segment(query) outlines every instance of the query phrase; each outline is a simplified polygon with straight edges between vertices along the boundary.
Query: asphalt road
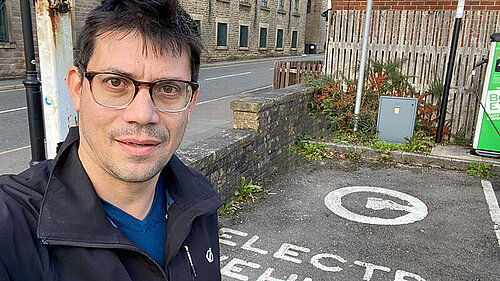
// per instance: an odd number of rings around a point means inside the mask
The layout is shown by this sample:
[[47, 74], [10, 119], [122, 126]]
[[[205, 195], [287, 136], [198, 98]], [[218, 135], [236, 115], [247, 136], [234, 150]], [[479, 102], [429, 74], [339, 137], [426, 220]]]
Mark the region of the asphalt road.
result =
[[397, 281], [500, 280], [500, 245], [495, 233], [490, 210], [500, 219], [500, 211], [492, 207], [500, 196], [500, 183], [498, 179], [492, 181], [493, 192], [486, 196], [487, 183], [463, 173], [425, 168], [407, 167], [390, 167], [377, 163], [333, 159], [319, 162], [297, 163], [297, 168], [288, 173], [267, 180], [263, 185], [270, 190], [264, 198], [238, 211], [234, 217], [222, 219], [221, 251], [223, 280], [328, 281], [392, 280]]

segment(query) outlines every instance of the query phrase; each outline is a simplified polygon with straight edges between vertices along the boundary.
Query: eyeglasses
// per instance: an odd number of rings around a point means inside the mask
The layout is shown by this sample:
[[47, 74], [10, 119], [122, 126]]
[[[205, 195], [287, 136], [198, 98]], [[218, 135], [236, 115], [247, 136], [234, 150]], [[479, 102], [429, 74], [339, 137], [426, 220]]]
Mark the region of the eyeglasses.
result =
[[122, 109], [127, 107], [133, 100], [137, 94], [141, 86], [148, 86], [153, 103], [158, 110], [164, 112], [179, 112], [185, 110], [191, 102], [194, 93], [199, 87], [198, 83], [194, 82], [175, 79], [166, 79], [153, 82], [147, 82], [137, 81], [124, 75], [110, 72], [104, 72], [84, 71], [84, 76], [89, 82], [92, 95], [95, 102], [100, 105], [109, 108]]

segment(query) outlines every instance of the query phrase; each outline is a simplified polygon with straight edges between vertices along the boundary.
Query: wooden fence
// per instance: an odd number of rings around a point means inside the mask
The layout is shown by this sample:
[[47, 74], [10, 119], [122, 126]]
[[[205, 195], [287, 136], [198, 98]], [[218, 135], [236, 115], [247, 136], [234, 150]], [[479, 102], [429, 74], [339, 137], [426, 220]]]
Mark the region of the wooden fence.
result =
[[310, 76], [317, 77], [322, 74], [322, 72], [324, 61], [276, 61], [274, 67], [273, 90], [284, 88], [292, 85], [299, 84], [304, 76]]
[[[373, 11], [371, 32], [368, 56], [369, 60], [385, 61], [399, 59], [403, 60], [402, 72], [407, 75], [417, 91], [424, 92], [434, 83], [443, 83], [445, 76], [454, 24], [456, 11], [379, 11]], [[447, 112], [447, 124], [453, 134], [458, 134], [470, 140], [473, 135], [479, 105], [476, 96], [476, 91], [481, 93], [483, 77], [486, 67], [478, 68], [473, 80], [471, 75], [474, 66], [484, 58], [488, 58], [489, 42], [489, 36], [496, 32], [500, 32], [500, 11], [467, 11], [463, 18], [449, 98]], [[325, 72], [337, 78], [342, 76], [352, 79], [357, 79], [357, 75], [361, 50], [365, 11], [343, 11], [333, 11], [332, 24], [331, 28], [332, 32], [327, 50]], [[438, 105], [441, 96], [429, 96], [427, 101]]]

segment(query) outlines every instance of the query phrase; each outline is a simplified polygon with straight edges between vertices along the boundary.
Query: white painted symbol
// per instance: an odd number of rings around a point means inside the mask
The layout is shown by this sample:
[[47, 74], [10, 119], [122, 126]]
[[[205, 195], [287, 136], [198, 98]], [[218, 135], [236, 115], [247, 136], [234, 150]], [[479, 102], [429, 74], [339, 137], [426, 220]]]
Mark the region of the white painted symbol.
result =
[[209, 247], [206, 253], [206, 258], [209, 263], [212, 263], [214, 259], [214, 255], [213, 255], [211, 247], [210, 249]]
[[[422, 201], [414, 197], [404, 193], [379, 187], [361, 186], [351, 186], [349, 187], [341, 188], [331, 192], [325, 197], [325, 205], [334, 213], [344, 218], [354, 221], [368, 224], [387, 225], [396, 225], [407, 224], [419, 221], [425, 218], [428, 212], [427, 207]], [[366, 192], [377, 193], [394, 197], [409, 203], [408, 205], [402, 205], [393, 201], [374, 197], [367, 197], [366, 208], [374, 210], [385, 210], [383, 209], [395, 210], [407, 212], [407, 214], [394, 218], [386, 218], [374, 217], [357, 214], [345, 208], [342, 204], [342, 198], [346, 195], [360, 192]]]

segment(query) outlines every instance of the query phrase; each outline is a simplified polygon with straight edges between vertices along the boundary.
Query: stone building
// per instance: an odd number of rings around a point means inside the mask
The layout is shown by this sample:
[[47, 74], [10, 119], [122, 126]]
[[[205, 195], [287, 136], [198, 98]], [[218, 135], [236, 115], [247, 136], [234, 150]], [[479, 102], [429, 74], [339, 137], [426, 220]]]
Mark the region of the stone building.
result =
[[[281, 56], [298, 55], [304, 53], [304, 43], [307, 13], [307, 0], [180, 0], [184, 7], [198, 23], [205, 46], [205, 50], [201, 57], [204, 62], [275, 56]], [[23, 77], [25, 68], [20, 5], [20, 0], [0, 0], [0, 79], [17, 78]], [[86, 14], [101, 1], [97, 0], [74, 0], [73, 19], [73, 27], [75, 34], [81, 30]], [[319, 42], [314, 38], [309, 42]], [[35, 22], [33, 18], [33, 25], [35, 30]], [[36, 30], [35, 33], [34, 31], [36, 45]]]
[[307, 0], [306, 9], [307, 19], [306, 23], [305, 36], [305, 53], [323, 53], [325, 49], [326, 45], [327, 19], [327, 1], [323, 0]]
[[272, 56], [285, 56], [302, 54], [304, 50], [304, 37], [306, 21], [306, 0], [182, 0], [183, 5], [199, 25], [206, 50], [202, 57], [204, 61], [228, 60]]

